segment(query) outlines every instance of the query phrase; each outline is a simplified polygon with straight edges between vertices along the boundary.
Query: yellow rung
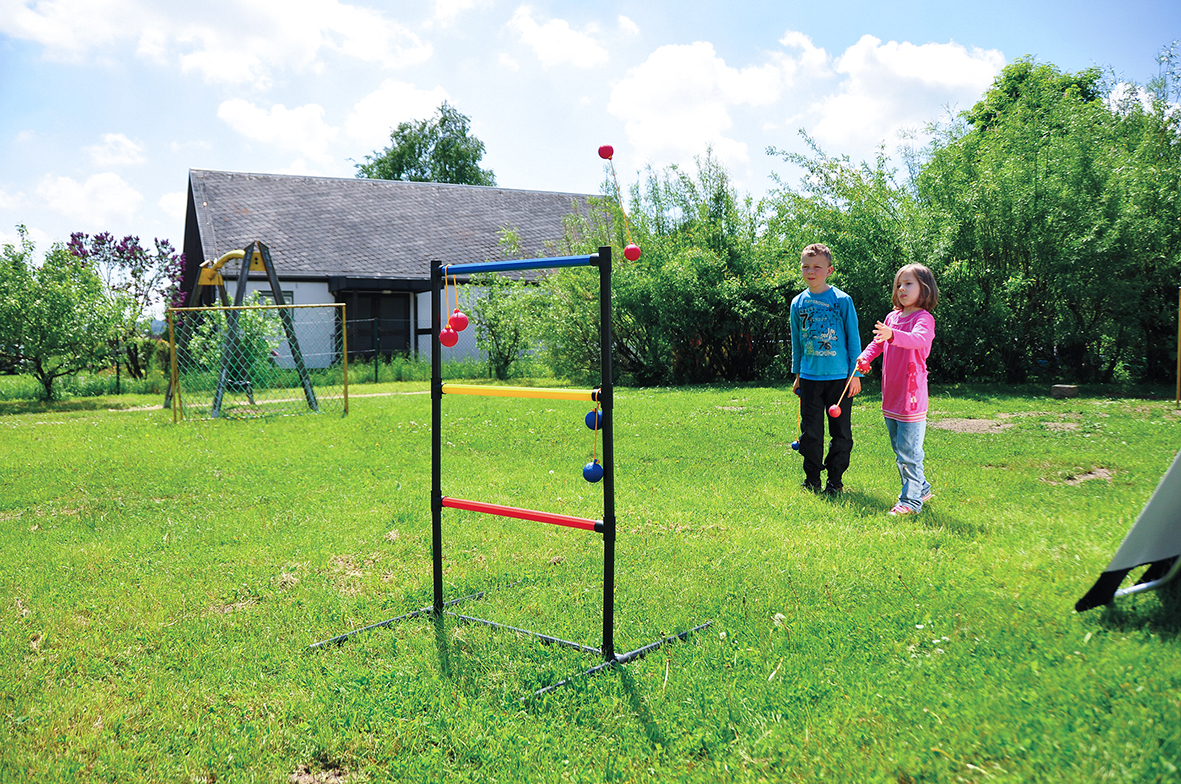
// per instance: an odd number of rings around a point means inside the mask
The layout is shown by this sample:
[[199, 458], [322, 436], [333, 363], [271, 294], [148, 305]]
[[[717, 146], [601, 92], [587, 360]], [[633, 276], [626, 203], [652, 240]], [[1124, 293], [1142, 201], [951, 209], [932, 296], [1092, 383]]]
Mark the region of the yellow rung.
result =
[[471, 385], [443, 383], [442, 388], [443, 394], [454, 394], [528, 398], [538, 398], [568, 400], [582, 400], [593, 401], [597, 390], [583, 390], [498, 386]]

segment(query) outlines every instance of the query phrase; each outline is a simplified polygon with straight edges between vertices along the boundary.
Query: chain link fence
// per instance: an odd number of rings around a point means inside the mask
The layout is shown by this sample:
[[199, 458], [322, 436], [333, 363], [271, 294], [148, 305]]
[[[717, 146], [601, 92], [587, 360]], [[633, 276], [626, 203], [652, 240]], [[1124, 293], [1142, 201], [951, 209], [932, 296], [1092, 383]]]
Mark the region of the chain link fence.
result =
[[318, 305], [253, 305], [228, 307], [171, 308], [167, 311], [171, 357], [171, 381], [165, 406], [172, 406], [175, 421], [185, 418], [253, 418], [315, 413], [348, 413], [348, 370], [345, 309], [342, 304]]

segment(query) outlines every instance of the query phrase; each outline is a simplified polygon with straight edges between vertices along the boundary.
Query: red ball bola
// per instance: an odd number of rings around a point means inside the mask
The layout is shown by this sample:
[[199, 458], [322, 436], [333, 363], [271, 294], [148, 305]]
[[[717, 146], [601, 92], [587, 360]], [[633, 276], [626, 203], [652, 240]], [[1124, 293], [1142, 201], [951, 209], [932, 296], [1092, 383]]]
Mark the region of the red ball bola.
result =
[[469, 324], [469, 318], [457, 308], [456, 308], [448, 321], [449, 325], [457, 332], [463, 331]]
[[828, 408], [828, 415], [833, 418], [839, 418], [842, 412], [841, 407], [835, 404]]
[[598, 153], [600, 157], [606, 160], [612, 159], [613, 155], [613, 147], [610, 145], [603, 145], [598, 148]]
[[442, 345], [446, 347], [452, 347], [456, 345], [458, 341], [458, 333], [448, 325], [440, 333], [439, 340]]
[[627, 260], [632, 261], [638, 260], [641, 256], [642, 251], [639, 247], [633, 243], [629, 243], [624, 250], [624, 255]]

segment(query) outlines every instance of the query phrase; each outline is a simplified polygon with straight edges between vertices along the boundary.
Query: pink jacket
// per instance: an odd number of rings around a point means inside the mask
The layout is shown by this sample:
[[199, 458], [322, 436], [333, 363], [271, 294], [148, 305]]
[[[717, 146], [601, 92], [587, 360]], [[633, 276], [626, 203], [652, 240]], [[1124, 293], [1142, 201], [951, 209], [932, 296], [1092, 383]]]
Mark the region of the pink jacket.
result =
[[886, 418], [907, 422], [925, 420], [928, 408], [927, 363], [935, 331], [934, 319], [928, 311], [921, 309], [904, 317], [898, 309], [890, 312], [883, 322], [893, 330], [893, 337], [889, 342], [872, 341], [859, 357], [858, 364], [868, 364], [880, 354], [884, 354], [882, 369], [882, 411]]

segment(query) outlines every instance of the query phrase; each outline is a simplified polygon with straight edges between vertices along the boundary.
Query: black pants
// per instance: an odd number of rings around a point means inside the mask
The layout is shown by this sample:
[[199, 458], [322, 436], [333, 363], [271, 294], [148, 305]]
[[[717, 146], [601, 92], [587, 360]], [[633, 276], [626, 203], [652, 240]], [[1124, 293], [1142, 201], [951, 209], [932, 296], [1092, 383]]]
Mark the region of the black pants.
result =
[[[804, 461], [805, 484], [819, 489], [821, 482], [821, 471], [827, 471], [827, 486], [838, 490], [843, 487], [843, 475], [849, 466], [853, 444], [851, 421], [852, 398], [841, 398], [847, 379], [827, 381], [815, 381], [800, 379], [799, 386], [801, 422], [800, 451]], [[831, 436], [827, 458], [824, 457], [824, 435], [825, 419]], [[827, 408], [839, 402], [841, 415], [835, 418], [828, 416]]]

